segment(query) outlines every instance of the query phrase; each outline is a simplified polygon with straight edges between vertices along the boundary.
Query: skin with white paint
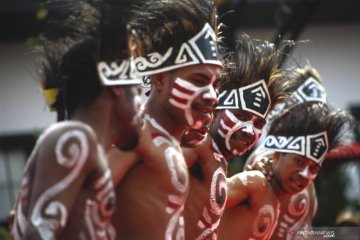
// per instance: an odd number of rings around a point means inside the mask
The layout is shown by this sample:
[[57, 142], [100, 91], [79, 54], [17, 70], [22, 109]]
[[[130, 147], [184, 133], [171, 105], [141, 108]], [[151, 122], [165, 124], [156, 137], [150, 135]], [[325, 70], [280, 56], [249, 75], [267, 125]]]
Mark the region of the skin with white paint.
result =
[[227, 180], [228, 186], [228, 198], [223, 216], [220, 223], [219, 232], [219, 239], [229, 240], [242, 239], [269, 239], [273, 232], [277, 223], [277, 219], [279, 214], [279, 202], [273, 191], [272, 187], [263, 174], [259, 171], [250, 171], [236, 174]]
[[[14, 239], [38, 238], [43, 239], [106, 239], [106, 233], [110, 226], [109, 222], [115, 206], [115, 195], [110, 173], [107, 167], [107, 162], [102, 148], [98, 145], [90, 128], [83, 124], [72, 122], [54, 124], [39, 139], [26, 167], [16, 210], [16, 216], [13, 229]], [[42, 185], [34, 183], [41, 178]], [[86, 186], [82, 185], [86, 179]]]
[[218, 227], [225, 205], [227, 194], [226, 175], [227, 167], [227, 163], [225, 159], [221, 154], [212, 139], [210, 135], [208, 135], [204, 143], [194, 148], [183, 148], [184, 156], [189, 167], [190, 187], [189, 195], [185, 205], [185, 210], [186, 236], [190, 239], [216, 239], [218, 232]]
[[[309, 179], [309, 184], [303, 189], [296, 193], [290, 192], [282, 197], [280, 203], [280, 214], [278, 220], [278, 224], [275, 229], [271, 239], [277, 240], [288, 239], [296, 239], [289, 232], [295, 229], [306, 229], [312, 227], [312, 220], [316, 213], [317, 209], [317, 200], [315, 188], [312, 182], [316, 177], [317, 173], [309, 171], [309, 170], [314, 168], [314, 162], [310, 160], [308, 161], [297, 155], [293, 154], [287, 154], [290, 158], [286, 158], [284, 161], [290, 162], [291, 166], [286, 166], [285, 169], [294, 168], [292, 167], [298, 165], [297, 170], [298, 174]], [[257, 149], [254, 154], [255, 156], [252, 161], [247, 163], [256, 166], [256, 164], [262, 157], [272, 157], [273, 153], [269, 150]], [[284, 184], [284, 189], [293, 189], [288, 187]], [[286, 182], [293, 182], [290, 179]], [[310, 164], [308, 166], [304, 163]]]
[[[184, 132], [198, 121], [205, 122], [210, 119], [216, 103], [215, 86], [219, 80], [220, 68], [213, 65], [206, 65], [200, 64], [152, 76], [152, 89], [144, 108], [146, 123], [140, 139], [139, 147], [134, 151], [134, 155], [138, 162], [124, 177], [116, 188], [116, 196], [120, 199], [117, 203], [113, 224], [117, 231], [119, 239], [183, 239], [186, 229], [186, 219], [184, 219], [184, 206], [189, 190], [189, 180], [188, 169], [179, 142]], [[193, 118], [193, 124], [191, 124], [190, 118]]]

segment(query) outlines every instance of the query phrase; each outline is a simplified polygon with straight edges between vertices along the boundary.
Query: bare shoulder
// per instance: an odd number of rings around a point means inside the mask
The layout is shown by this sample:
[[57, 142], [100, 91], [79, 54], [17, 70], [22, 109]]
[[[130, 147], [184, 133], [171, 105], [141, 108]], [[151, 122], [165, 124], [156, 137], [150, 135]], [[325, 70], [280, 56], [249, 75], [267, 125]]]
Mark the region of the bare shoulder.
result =
[[239, 179], [242, 183], [242, 184], [254, 189], [262, 189], [267, 188], [267, 181], [265, 176], [261, 171], [255, 170], [251, 170], [253, 171], [245, 171], [238, 174], [237, 175], [238, 181]]
[[[61, 165], [68, 165], [79, 159], [85, 161], [91, 159], [89, 156], [96, 156], [98, 151], [96, 135], [92, 129], [87, 125], [79, 122], [71, 121], [54, 124], [44, 131], [44, 133], [40, 136], [36, 146], [38, 158], [38, 161], [48, 161], [53, 158], [55, 158], [57, 163]], [[54, 164], [53, 160], [51, 164]]]

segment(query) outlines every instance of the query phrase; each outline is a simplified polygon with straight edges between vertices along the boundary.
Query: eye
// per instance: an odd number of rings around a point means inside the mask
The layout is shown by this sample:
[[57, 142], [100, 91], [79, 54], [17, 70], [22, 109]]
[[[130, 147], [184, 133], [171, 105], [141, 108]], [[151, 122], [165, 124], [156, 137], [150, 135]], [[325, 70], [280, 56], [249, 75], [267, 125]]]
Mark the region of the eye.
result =
[[303, 165], [305, 162], [305, 160], [300, 158], [294, 158], [295, 163], [299, 165]]
[[218, 92], [220, 87], [220, 79], [219, 79], [215, 80], [215, 82], [213, 84], [214, 89]]
[[190, 82], [197, 86], [204, 86], [205, 84], [203, 80], [195, 79], [191, 79]]
[[245, 121], [243, 122], [250, 120], [251, 118], [250, 116], [245, 113], [241, 112], [242, 113], [238, 113], [234, 114], [236, 118], [237, 118], [241, 121]]

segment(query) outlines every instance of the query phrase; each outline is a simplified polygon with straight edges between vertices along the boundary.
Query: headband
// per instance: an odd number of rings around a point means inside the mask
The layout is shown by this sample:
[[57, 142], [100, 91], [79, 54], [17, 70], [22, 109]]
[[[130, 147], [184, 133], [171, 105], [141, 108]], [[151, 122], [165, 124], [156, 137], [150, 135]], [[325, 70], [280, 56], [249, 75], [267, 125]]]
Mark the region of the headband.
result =
[[324, 87], [317, 81], [312, 77], [309, 77], [302, 85], [298, 87], [291, 97], [294, 102], [298, 104], [306, 102], [319, 102], [326, 103], [326, 92]]
[[267, 86], [264, 80], [260, 80], [252, 84], [236, 89], [229, 90], [225, 90], [220, 93], [218, 100], [218, 105], [216, 109], [239, 109], [248, 111], [253, 113], [263, 118], [265, 118], [268, 112], [270, 107], [271, 101]]
[[290, 97], [288, 101], [279, 104], [274, 107], [267, 117], [268, 122], [270, 122], [274, 119], [280, 116], [284, 111], [293, 107], [300, 104], [307, 102], [317, 102], [326, 103], [327, 94], [325, 88], [317, 81], [313, 77], [309, 77], [306, 81], [297, 88]]
[[217, 44], [216, 35], [214, 31], [208, 23], [206, 23], [202, 30], [192, 38], [186, 42], [182, 43], [179, 49], [177, 49], [170, 47], [165, 53], [153, 52], [144, 57], [137, 57], [135, 60], [135, 64], [140, 76], [152, 75], [158, 73], [165, 72], [187, 66], [199, 64], [212, 64], [222, 66], [219, 56]]
[[138, 78], [133, 58], [131, 58], [122, 61], [119, 65], [114, 61], [109, 64], [104, 61], [99, 62], [97, 65], [98, 74], [100, 78], [102, 85], [108, 86], [123, 85], [136, 85], [142, 83], [142, 79]]
[[326, 131], [320, 133], [311, 135], [303, 136], [276, 136], [270, 135], [266, 137], [264, 144], [264, 148], [268, 150], [276, 151], [277, 152], [292, 153], [300, 155], [310, 159], [314, 161], [318, 164], [321, 165], [327, 153], [329, 146]]

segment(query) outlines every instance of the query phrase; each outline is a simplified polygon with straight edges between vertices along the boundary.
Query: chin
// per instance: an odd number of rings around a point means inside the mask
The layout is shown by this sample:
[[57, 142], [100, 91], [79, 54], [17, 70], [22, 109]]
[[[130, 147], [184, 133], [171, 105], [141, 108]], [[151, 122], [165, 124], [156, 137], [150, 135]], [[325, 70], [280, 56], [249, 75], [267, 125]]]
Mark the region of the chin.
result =
[[139, 142], [139, 141], [137, 137], [132, 138], [130, 141], [123, 142], [117, 145], [118, 148], [123, 151], [129, 151], [134, 149], [138, 146]]

